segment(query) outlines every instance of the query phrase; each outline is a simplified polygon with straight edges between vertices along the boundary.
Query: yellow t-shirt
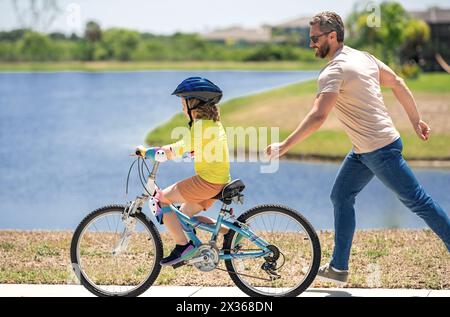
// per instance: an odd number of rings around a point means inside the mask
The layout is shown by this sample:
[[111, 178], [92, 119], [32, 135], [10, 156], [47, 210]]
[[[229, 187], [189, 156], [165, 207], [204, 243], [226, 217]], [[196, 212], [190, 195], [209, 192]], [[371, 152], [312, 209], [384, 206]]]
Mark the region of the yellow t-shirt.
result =
[[200, 177], [208, 182], [216, 184], [225, 184], [231, 181], [230, 172], [229, 153], [226, 133], [221, 123], [217, 121], [203, 120], [196, 120], [193, 124], [190, 131], [190, 136], [186, 136], [177, 142], [170, 145], [175, 155], [181, 156], [186, 152], [194, 151], [194, 167], [196, 172]]

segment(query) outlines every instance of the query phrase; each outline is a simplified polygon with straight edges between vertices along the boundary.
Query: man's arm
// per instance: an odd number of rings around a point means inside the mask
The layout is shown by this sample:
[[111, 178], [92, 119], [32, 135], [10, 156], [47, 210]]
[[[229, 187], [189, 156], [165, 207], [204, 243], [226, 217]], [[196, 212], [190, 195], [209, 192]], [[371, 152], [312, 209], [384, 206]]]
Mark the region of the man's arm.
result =
[[396, 98], [404, 108], [415, 131], [422, 140], [427, 140], [429, 136], [430, 130], [429, 126], [422, 120], [418, 111], [416, 103], [413, 96], [411, 92], [402, 78], [396, 75], [394, 71], [389, 67], [383, 63], [379, 63], [380, 75], [380, 85], [386, 87], [391, 88]]
[[[320, 128], [323, 123], [326, 119], [329, 113], [336, 103], [336, 101], [339, 93], [325, 92], [319, 94], [316, 98], [312, 109], [302, 121], [299, 125], [294, 132], [291, 133], [283, 142], [279, 144], [279, 154], [280, 156], [287, 152], [297, 143], [302, 141], [314, 132]], [[270, 156], [272, 155], [272, 146], [274, 145], [270, 145], [266, 148], [265, 152]]]

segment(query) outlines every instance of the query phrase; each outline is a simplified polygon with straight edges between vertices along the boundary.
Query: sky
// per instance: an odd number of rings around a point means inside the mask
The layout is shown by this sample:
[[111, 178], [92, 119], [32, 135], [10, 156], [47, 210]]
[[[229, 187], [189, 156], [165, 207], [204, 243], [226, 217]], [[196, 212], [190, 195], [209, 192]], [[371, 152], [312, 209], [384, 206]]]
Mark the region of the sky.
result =
[[[86, 21], [93, 20], [98, 22], [102, 29], [113, 27], [123, 27], [156, 34], [171, 34], [175, 32], [196, 32], [203, 33], [219, 28], [238, 26], [252, 28], [267, 24], [272, 25], [302, 16], [311, 16], [320, 11], [335, 11], [344, 18], [350, 13], [354, 4], [358, 0], [316, 0], [312, 1], [286, 0], [160, 0], [80, 0], [76, 1], [64, 0], [58, 0], [61, 12], [53, 23], [51, 27], [44, 29], [48, 32], [56, 31], [68, 34], [74, 32], [82, 35]], [[9, 30], [21, 27], [13, 6], [13, 0], [0, 0], [0, 30]], [[431, 6], [450, 8], [450, 0], [397, 0], [408, 10], [423, 10]], [[30, 0], [16, 0], [21, 9]], [[382, 1], [371, 1], [376, 4]]]

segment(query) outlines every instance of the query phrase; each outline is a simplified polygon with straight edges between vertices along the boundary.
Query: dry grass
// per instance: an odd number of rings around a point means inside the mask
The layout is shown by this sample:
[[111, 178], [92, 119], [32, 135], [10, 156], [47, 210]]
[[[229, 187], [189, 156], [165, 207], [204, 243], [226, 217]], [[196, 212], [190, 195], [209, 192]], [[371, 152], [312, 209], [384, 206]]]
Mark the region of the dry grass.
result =
[[[430, 230], [375, 230], [373, 231], [358, 231], [355, 235], [351, 258], [351, 271], [349, 287], [417, 288], [440, 289], [450, 289], [450, 255], [440, 240]], [[38, 232], [16, 231], [0, 231], [0, 283], [29, 283], [62, 284], [74, 282], [70, 264], [69, 248], [72, 232]], [[207, 273], [200, 272], [192, 267], [183, 267], [176, 270], [169, 268], [163, 268], [156, 284], [163, 285], [192, 285], [215, 286], [229, 286], [233, 285], [227, 273], [217, 270]], [[327, 261], [331, 255], [333, 243], [333, 234], [329, 232], [321, 232], [320, 237], [322, 248], [322, 262]], [[287, 238], [283, 237], [285, 253], [292, 252], [299, 248], [298, 243]], [[130, 257], [128, 265], [136, 270], [140, 257]], [[169, 252], [174, 243], [165, 235], [165, 255]], [[319, 287], [328, 287], [333, 285], [316, 281], [312, 286]], [[301, 261], [294, 260], [297, 266], [289, 266], [295, 271], [301, 266]], [[295, 272], [286, 272], [287, 277]]]
[[[293, 131], [310, 110], [316, 96], [312, 93], [304, 95], [298, 96], [290, 96], [282, 99], [274, 98], [269, 98], [258, 104], [253, 104], [244, 108], [237, 113], [231, 113], [226, 118], [227, 122], [232, 122], [236, 126], [276, 126], [283, 127], [283, 129]], [[415, 92], [414, 96], [423, 118], [431, 124], [434, 133], [446, 134], [450, 134], [450, 126], [448, 123], [450, 120], [450, 93], [443, 93]], [[405, 111], [395, 98], [392, 92], [384, 92], [384, 99], [395, 126], [401, 131], [412, 131], [411, 125]], [[342, 130], [342, 126], [333, 111], [320, 129], [327, 130]]]

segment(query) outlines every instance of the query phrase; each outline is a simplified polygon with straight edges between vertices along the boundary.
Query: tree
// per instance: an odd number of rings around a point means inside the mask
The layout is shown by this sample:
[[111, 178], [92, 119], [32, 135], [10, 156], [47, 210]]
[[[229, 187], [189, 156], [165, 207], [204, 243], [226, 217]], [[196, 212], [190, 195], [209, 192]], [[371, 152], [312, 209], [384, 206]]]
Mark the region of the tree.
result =
[[40, 61], [51, 60], [55, 58], [54, 48], [51, 41], [49, 37], [43, 34], [32, 31], [28, 31], [18, 43], [18, 48], [20, 53], [25, 60], [36, 61]]
[[132, 55], [138, 45], [140, 38], [138, 32], [125, 29], [113, 28], [105, 31], [103, 35], [102, 46], [106, 51], [109, 57], [114, 59], [118, 59], [124, 61], [131, 60]]
[[89, 21], [86, 25], [84, 35], [85, 42], [82, 44], [83, 50], [83, 59], [90, 61], [94, 60], [103, 59], [106, 53], [101, 54], [97, 53], [102, 49], [100, 43], [102, 36], [102, 31], [99, 24], [94, 21]]
[[56, 40], [65, 40], [67, 39], [65, 34], [64, 33], [56, 32], [53, 32], [48, 34], [48, 36], [51, 38], [49, 39]]
[[90, 21], [86, 24], [84, 36], [87, 41], [93, 43], [100, 41], [102, 36], [102, 32], [100, 27], [99, 24], [94, 21]]
[[401, 57], [408, 49], [408, 56], [418, 56], [420, 48], [429, 38], [429, 27], [425, 22], [415, 19], [409, 15], [399, 3], [393, 2], [384, 2], [379, 6], [380, 24], [376, 26], [371, 25], [369, 22], [374, 13], [366, 10], [366, 6], [360, 4], [355, 6], [353, 11], [347, 20], [347, 27], [350, 38], [350, 42], [357, 47], [368, 48], [379, 53], [384, 61], [389, 64], [399, 64], [403, 62]]
[[430, 38], [430, 29], [428, 25], [424, 21], [411, 19], [406, 26], [404, 30], [404, 34], [405, 40], [402, 49], [401, 60], [404, 62], [408, 62], [409, 60], [413, 60], [417, 63], [422, 65], [424, 62], [422, 56], [422, 51], [424, 46]]
[[0, 32], [0, 41], [8, 41], [13, 42], [17, 41], [22, 38], [27, 31], [31, 31], [30, 30], [24, 29], [15, 29], [17, 30], [5, 31]]

